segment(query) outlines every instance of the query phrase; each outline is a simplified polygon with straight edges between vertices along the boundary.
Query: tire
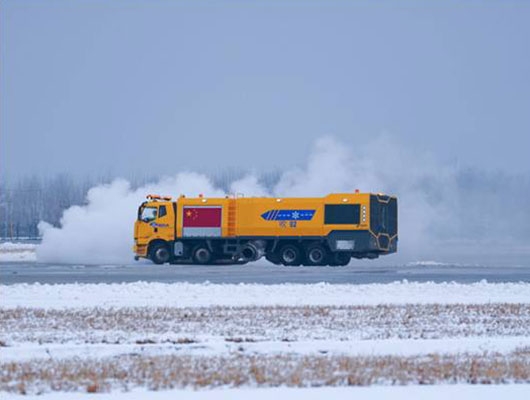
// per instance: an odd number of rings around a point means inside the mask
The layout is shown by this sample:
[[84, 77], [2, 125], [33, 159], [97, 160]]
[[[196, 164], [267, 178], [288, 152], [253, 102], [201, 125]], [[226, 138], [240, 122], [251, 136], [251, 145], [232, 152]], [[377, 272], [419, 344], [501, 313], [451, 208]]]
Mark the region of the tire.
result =
[[270, 262], [276, 265], [281, 265], [281, 261], [279, 256], [278, 253], [274, 252], [268, 252], [270, 253], [266, 253], [265, 258]]
[[154, 245], [153, 245], [150, 251], [150, 258], [155, 264], [160, 265], [169, 262], [171, 258], [171, 254], [169, 250], [168, 246], [162, 243], [158, 243]]
[[290, 266], [299, 266], [301, 263], [301, 254], [300, 250], [297, 246], [288, 244], [282, 247], [279, 252], [279, 257], [280, 261], [283, 265]]
[[332, 260], [330, 263], [331, 266], [344, 266], [348, 265], [351, 260], [351, 253], [347, 252], [334, 252], [332, 256]]
[[212, 261], [213, 257], [211, 251], [204, 245], [199, 245], [194, 248], [192, 255], [193, 260], [194, 264], [210, 264]]
[[328, 254], [326, 250], [323, 246], [317, 244], [310, 246], [306, 249], [306, 258], [305, 256], [306, 264], [304, 265], [315, 266], [319, 266], [326, 265], [328, 261]]

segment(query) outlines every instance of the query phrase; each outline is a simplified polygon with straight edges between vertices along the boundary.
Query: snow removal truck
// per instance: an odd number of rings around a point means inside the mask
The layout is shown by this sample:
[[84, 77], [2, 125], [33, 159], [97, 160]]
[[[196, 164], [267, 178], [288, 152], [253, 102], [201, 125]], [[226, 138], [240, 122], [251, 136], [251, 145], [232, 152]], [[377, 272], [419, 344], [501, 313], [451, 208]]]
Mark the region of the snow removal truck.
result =
[[352, 258], [373, 258], [398, 251], [397, 197], [382, 194], [356, 193], [331, 194], [321, 198], [289, 198], [243, 197], [208, 198], [201, 195], [196, 198], [189, 198], [182, 195], [175, 201], [168, 197], [149, 195], [139, 208], [134, 230], [134, 245], [135, 259], [147, 258], [158, 264], [169, 263], [190, 263], [199, 264], [222, 263], [244, 263], [257, 260], [264, 257], [271, 262], [288, 266], [309, 265], [317, 266], [326, 265], [338, 266], [348, 264]]

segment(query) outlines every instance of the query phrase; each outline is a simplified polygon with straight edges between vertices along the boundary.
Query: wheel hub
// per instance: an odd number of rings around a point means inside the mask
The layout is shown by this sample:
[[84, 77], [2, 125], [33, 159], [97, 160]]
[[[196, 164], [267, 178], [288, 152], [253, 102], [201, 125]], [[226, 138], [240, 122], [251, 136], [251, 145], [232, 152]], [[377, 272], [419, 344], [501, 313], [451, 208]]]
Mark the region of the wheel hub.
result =
[[296, 258], [296, 254], [295, 253], [292, 249], [288, 249], [283, 253], [283, 257], [285, 262], [289, 263], [293, 262]]
[[205, 249], [198, 249], [196, 253], [196, 259], [200, 262], [204, 263], [204, 262], [208, 261], [209, 257], [209, 252]]
[[312, 263], [317, 263], [322, 261], [323, 257], [323, 256], [322, 252], [318, 249], [315, 249], [311, 251], [309, 255], [309, 258]]

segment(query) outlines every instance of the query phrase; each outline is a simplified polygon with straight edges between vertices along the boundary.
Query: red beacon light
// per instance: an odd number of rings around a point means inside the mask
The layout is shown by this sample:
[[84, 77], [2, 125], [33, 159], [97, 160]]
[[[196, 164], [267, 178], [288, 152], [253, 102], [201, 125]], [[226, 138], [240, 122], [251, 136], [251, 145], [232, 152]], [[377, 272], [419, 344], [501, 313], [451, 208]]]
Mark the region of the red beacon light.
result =
[[360, 192], [360, 190], [359, 189], [355, 189], [355, 194], [359, 194]]

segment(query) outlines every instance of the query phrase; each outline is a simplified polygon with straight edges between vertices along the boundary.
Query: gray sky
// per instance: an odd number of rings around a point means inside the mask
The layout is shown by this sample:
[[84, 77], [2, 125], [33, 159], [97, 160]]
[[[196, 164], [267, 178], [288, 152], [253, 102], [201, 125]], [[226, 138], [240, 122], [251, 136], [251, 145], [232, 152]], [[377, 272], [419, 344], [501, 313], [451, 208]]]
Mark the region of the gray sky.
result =
[[12, 177], [22, 174], [69, 172], [77, 174], [170, 174], [183, 169], [211, 169], [227, 167], [266, 169], [289, 167], [304, 160], [314, 139], [328, 133], [351, 145], [362, 144], [383, 132], [420, 151], [432, 152], [444, 162], [510, 171], [530, 173], [530, 3], [525, 1], [463, 2], [277, 2], [83, 1], [1, 0], [1, 44], [0, 165], [2, 175]]

